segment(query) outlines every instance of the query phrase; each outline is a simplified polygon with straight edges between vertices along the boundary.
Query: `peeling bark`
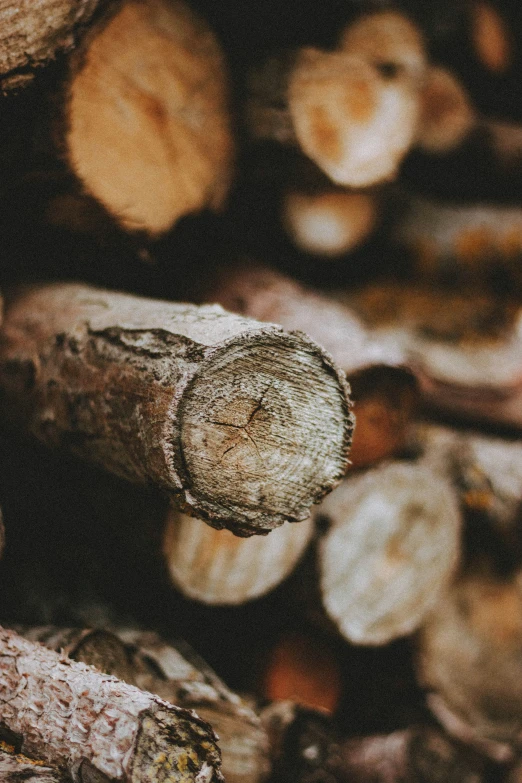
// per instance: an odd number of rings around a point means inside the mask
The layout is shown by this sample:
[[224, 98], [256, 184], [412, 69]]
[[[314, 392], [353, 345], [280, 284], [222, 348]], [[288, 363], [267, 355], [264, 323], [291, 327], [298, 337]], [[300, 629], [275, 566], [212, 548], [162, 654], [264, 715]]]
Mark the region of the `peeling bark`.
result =
[[0, 725], [19, 738], [21, 752], [68, 771], [78, 783], [106, 782], [117, 783], [137, 783], [144, 780], [158, 782], [167, 780], [200, 783], [218, 783], [223, 780], [220, 770], [220, 758], [215, 736], [209, 726], [192, 712], [174, 706], [159, 698], [97, 671], [91, 667], [65, 659], [56, 653], [22, 638], [12, 631], [2, 630], [0, 634]]
[[75, 285], [58, 284], [28, 289], [13, 297], [7, 308], [0, 354], [0, 376], [6, 418], [23, 426], [48, 445], [67, 448], [134, 482], [154, 484], [170, 493], [181, 506], [217, 527], [227, 527], [241, 533], [265, 532], [285, 522], [306, 519], [312, 506], [340, 480], [346, 470], [352, 423], [345, 382], [323, 350], [300, 333], [287, 334], [277, 327], [230, 315], [219, 308], [161, 302]]

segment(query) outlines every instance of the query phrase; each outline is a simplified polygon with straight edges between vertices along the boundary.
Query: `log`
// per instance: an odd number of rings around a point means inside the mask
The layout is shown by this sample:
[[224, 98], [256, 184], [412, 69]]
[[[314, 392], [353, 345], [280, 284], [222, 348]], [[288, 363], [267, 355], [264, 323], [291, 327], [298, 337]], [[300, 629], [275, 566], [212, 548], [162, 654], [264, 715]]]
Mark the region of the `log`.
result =
[[471, 16], [471, 30], [472, 40], [477, 57], [484, 67], [496, 74], [501, 74], [510, 68], [513, 57], [513, 41], [506, 22], [499, 10], [495, 5], [485, 0], [475, 0], [471, 4], [470, 10]]
[[503, 272], [506, 279], [516, 286], [514, 293], [520, 298], [520, 258], [522, 254], [522, 209], [517, 205], [483, 204], [465, 204], [429, 199], [419, 196], [412, 196], [394, 232], [394, 239], [411, 254], [415, 270], [428, 279], [443, 280], [449, 276], [469, 282], [481, 280], [486, 283], [494, 279], [494, 275]]
[[284, 144], [296, 144], [335, 184], [355, 188], [366, 187], [395, 177], [400, 163], [414, 140], [419, 114], [419, 92], [425, 61], [423, 44], [417, 28], [401, 14], [392, 12], [377, 12], [344, 31], [337, 48], [329, 52], [311, 47], [275, 55], [251, 74], [246, 111], [246, 122], [253, 139], [272, 139]]
[[439, 601], [423, 627], [418, 644], [418, 677], [430, 694], [428, 704], [449, 732], [499, 762], [511, 762], [521, 751], [521, 685], [522, 593], [520, 585], [520, 571], [507, 578], [500, 578], [483, 568], [468, 570]]
[[241, 698], [230, 691], [211, 669], [184, 643], [175, 646], [166, 642], [153, 632], [129, 628], [116, 628], [110, 630], [69, 629], [50, 627], [22, 629], [23, 635], [33, 641], [40, 641], [50, 648], [64, 653], [74, 660], [91, 665], [130, 684], [160, 696], [167, 701], [187, 709], [196, 709], [199, 716], [210, 723], [218, 735], [222, 761], [222, 772], [229, 783], [255, 783], [264, 779], [268, 771], [268, 740], [257, 716]]
[[[520, 312], [518, 305], [496, 296], [476, 290], [463, 294], [458, 290], [421, 283], [391, 283], [371, 284], [363, 288], [354, 296], [348, 293], [344, 300], [366, 321], [371, 336], [382, 345], [400, 346], [417, 372], [424, 390], [425, 382], [439, 383], [446, 391], [449, 405], [459, 400], [461, 409], [478, 404], [493, 402], [507, 397], [519, 387], [521, 375], [519, 322]], [[442, 395], [439, 402], [444, 406]]]
[[93, 780], [135, 783], [139, 780], [159, 781], [169, 779], [181, 781], [221, 781], [220, 759], [215, 736], [209, 726], [192, 712], [173, 706], [165, 701], [85, 665], [65, 659], [55, 652], [28, 641], [11, 631], [2, 629], [0, 633], [0, 724], [17, 737], [22, 752], [56, 766], [72, 775], [80, 783], [87, 783]]
[[38, 69], [55, 59], [59, 53], [69, 51], [78, 43], [98, 8], [102, 8], [104, 3], [99, 0], [42, 0], [37, 3], [26, 0], [19, 2], [12, 0], [3, 0], [0, 4], [0, 91], [5, 93], [22, 88], [32, 81]]
[[325, 189], [314, 193], [296, 190], [288, 191], [284, 197], [282, 220], [286, 230], [295, 245], [301, 250], [327, 260], [346, 254], [355, 249], [369, 237], [377, 223], [379, 205], [374, 193], [347, 191], [340, 189]]
[[318, 513], [331, 523], [319, 546], [319, 566], [322, 601], [327, 613], [345, 638], [356, 644], [381, 645], [412, 632], [419, 627], [451, 579], [459, 560], [461, 520], [456, 494], [450, 484], [428, 467], [406, 462], [394, 461], [362, 474], [350, 476], [318, 509]]
[[205, 22], [180, 0], [125, 0], [109, 18], [92, 28], [86, 41], [71, 62], [64, 119], [65, 135], [63, 144], [70, 167], [89, 195], [93, 196], [124, 229], [156, 237], [168, 231], [182, 216], [205, 209], [221, 209], [233, 175], [233, 143], [228, 101], [228, 76], [220, 46]]
[[353, 423], [345, 382], [326, 354], [303, 334], [285, 334], [280, 328], [233, 316], [218, 308], [155, 301], [74, 284], [53, 284], [25, 289], [13, 296], [7, 307], [0, 351], [0, 385], [3, 389], [5, 416], [50, 446], [66, 448], [133, 482], [153, 484], [171, 494], [182, 507], [218, 527], [226, 526], [241, 534], [264, 533], [288, 520], [298, 521], [308, 517], [310, 506], [332, 488], [345, 473]]
[[454, 75], [447, 69], [440, 67], [432, 66], [427, 69], [424, 85], [421, 92], [421, 111], [416, 140], [416, 145], [427, 153], [442, 154], [458, 147], [475, 126], [477, 120], [475, 111], [464, 87]]
[[304, 331], [326, 348], [347, 374], [353, 386], [356, 423], [350, 455], [352, 464], [359, 467], [392, 455], [401, 449], [405, 441], [408, 423], [417, 403], [417, 389], [415, 377], [407, 365], [398, 342], [387, 341], [383, 344], [368, 338], [369, 331], [352, 310], [332, 298], [319, 294], [276, 272], [258, 265], [244, 266], [223, 270], [215, 283], [209, 283], [204, 299], [222, 304], [226, 309], [256, 318], [262, 321], [273, 321], [290, 330], [297, 329]]
[[313, 530], [313, 521], [311, 517], [298, 525], [285, 525], [261, 540], [237, 538], [227, 531], [217, 531], [186, 515], [171, 509], [167, 514], [163, 542], [163, 551], [169, 574], [175, 586], [190, 599], [213, 605], [238, 605], [260, 597], [272, 590], [292, 572], [309, 543]]
[[[3, 783], [70, 783], [70, 778], [64, 774], [42, 762], [38, 761], [37, 762], [22, 755], [0, 749], [0, 778]], [[7, 747], [4, 743], [0, 742], [0, 748]]]

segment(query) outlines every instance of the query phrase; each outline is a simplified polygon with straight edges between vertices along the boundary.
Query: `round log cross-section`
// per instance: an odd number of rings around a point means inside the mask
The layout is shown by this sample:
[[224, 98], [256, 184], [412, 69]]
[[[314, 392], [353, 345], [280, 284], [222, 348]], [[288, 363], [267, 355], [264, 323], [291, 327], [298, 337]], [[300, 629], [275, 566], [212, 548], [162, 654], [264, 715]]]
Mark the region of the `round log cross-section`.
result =
[[151, 300], [72, 284], [59, 284], [27, 289], [14, 295], [7, 306], [0, 352], [0, 381], [7, 420], [16, 421], [49, 445], [66, 448], [132, 481], [157, 485], [171, 494], [180, 506], [220, 528], [225, 526], [241, 534], [265, 532], [287, 521], [300, 521], [308, 516], [311, 504], [320, 500], [345, 474], [353, 423], [345, 380], [322, 349], [301, 333], [285, 333], [281, 328], [226, 313], [220, 306], [203, 307]]

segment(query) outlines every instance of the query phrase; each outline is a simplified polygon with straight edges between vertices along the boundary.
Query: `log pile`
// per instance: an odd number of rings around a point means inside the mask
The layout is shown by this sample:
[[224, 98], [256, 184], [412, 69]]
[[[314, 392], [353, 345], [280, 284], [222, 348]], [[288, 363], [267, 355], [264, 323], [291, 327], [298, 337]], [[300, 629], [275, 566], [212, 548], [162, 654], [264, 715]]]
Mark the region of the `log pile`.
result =
[[522, 141], [522, 15], [511, 0], [369, 0], [325, 1], [99, 0], [0, 1], [0, 289], [3, 303], [0, 348], [0, 779], [9, 783], [349, 783], [454, 783], [518, 783], [522, 770]]

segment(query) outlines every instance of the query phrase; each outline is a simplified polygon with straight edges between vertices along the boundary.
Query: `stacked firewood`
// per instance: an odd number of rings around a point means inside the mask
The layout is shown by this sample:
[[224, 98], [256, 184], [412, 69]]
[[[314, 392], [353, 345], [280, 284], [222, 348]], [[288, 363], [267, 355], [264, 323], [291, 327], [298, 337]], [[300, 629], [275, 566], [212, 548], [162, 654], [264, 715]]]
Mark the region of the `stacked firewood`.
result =
[[413, 781], [519, 781], [522, 777], [522, 395], [522, 192], [522, 122], [518, 73], [522, 60], [522, 16], [510, 0], [347, 0], [343, 3], [182, 0], [0, 0], [0, 205], [2, 317], [0, 347], [0, 780], [9, 783], [153, 783]]

